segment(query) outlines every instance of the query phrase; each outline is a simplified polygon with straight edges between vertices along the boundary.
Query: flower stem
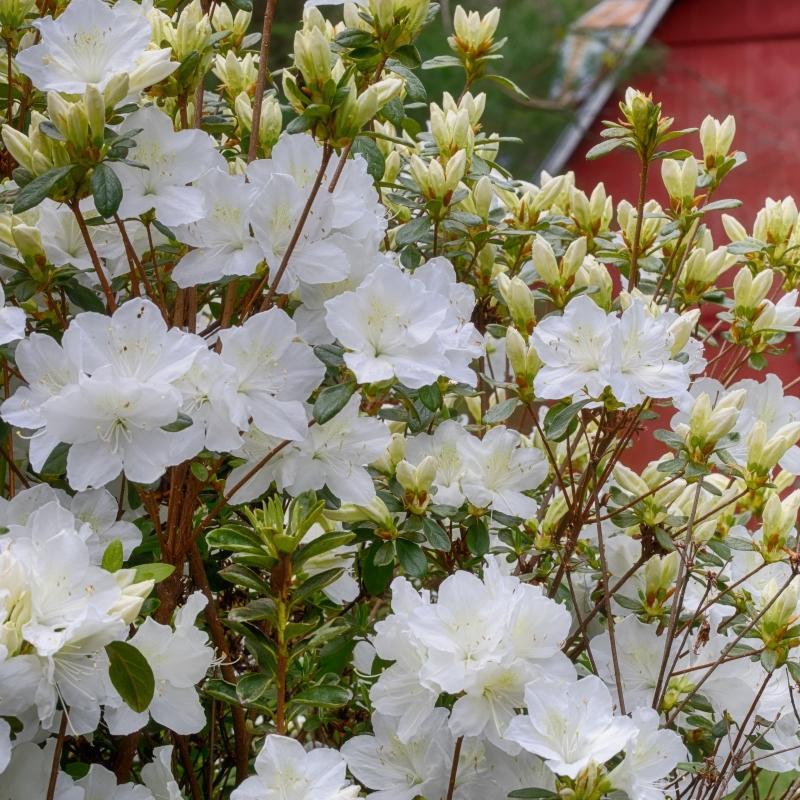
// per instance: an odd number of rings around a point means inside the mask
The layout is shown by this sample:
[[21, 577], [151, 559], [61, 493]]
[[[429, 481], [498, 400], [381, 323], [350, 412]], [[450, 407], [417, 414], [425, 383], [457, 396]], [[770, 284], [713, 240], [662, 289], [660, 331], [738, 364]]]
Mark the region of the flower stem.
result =
[[46, 800], [54, 800], [59, 771], [61, 756], [66, 733], [67, 719], [66, 708], [62, 710], [62, 715], [53, 755], [52, 764], [47, 791]]
[[277, 0], [267, 0], [265, 10], [261, 38], [258, 69], [254, 98], [250, 139], [248, 149], [247, 160], [248, 164], [256, 158], [258, 144], [263, 97], [268, 69], [268, 63], [272, 28]]
[[455, 745], [446, 798], [446, 800], [452, 800], [454, 795], [459, 762], [464, 737], [463, 735], [457, 738]]

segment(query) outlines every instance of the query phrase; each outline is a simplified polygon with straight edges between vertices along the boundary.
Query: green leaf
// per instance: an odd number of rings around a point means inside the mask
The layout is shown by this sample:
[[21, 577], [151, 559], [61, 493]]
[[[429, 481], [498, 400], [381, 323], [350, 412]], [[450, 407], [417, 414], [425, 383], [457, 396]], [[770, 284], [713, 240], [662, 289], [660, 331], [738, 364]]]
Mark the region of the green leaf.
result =
[[153, 697], [155, 684], [152, 670], [146, 659], [138, 649], [129, 643], [116, 641], [106, 645], [105, 649], [109, 659], [109, 677], [113, 686], [131, 709], [138, 713], [145, 711], [149, 706]]
[[433, 384], [421, 387], [418, 391], [418, 396], [423, 405], [431, 411], [435, 411], [440, 408], [442, 401], [442, 395], [437, 382]]
[[570, 403], [566, 404], [563, 402], [555, 405], [549, 409], [545, 416], [543, 429], [546, 437], [554, 442], [558, 442], [566, 438], [573, 429], [576, 422], [576, 418], [579, 411], [591, 401], [584, 400], [576, 403]]
[[520, 99], [527, 100], [529, 99], [528, 95], [512, 80], [505, 76], [497, 74], [485, 74], [484, 78], [498, 84]]
[[559, 797], [556, 793], [550, 790], [541, 788], [528, 788], [511, 791], [508, 796], [510, 798], [519, 798], [529, 800], [546, 800], [550, 798], [555, 798]]
[[13, 213], [18, 214], [35, 207], [41, 203], [59, 183], [73, 171], [74, 165], [54, 168], [35, 178], [19, 191], [13, 205]]
[[307, 116], [304, 114], [290, 121], [286, 128], [286, 132], [292, 134], [304, 132], [309, 130], [314, 125], [315, 121], [311, 115]]
[[367, 172], [375, 181], [379, 181], [383, 178], [385, 170], [385, 159], [374, 139], [367, 136], [357, 136], [353, 141], [351, 150], [354, 154], [360, 154], [366, 162], [367, 166]]
[[173, 573], [175, 569], [173, 565], [157, 562], [136, 566], [135, 581], [139, 582], [147, 580], [152, 580], [156, 583], [163, 581]]
[[455, 56], [443, 55], [439, 55], [424, 62], [420, 67], [425, 70], [456, 67], [461, 68], [463, 63]]
[[380, 596], [387, 588], [393, 576], [393, 571], [392, 564], [382, 564], [376, 562], [376, 555], [381, 549], [385, 543], [381, 541], [375, 541], [368, 549], [365, 556], [361, 573], [361, 577], [365, 588], [370, 596]]
[[402, 64], [411, 69], [419, 68], [421, 65], [421, 58], [418, 50], [412, 43], [398, 47], [394, 52], [395, 58]]
[[394, 59], [389, 59], [386, 64], [386, 68], [390, 71], [402, 77], [405, 81], [406, 97], [409, 102], [427, 102], [427, 97], [426, 90], [422, 82], [409, 68], [399, 61]]
[[329, 533], [324, 534], [302, 546], [294, 555], [293, 562], [296, 569], [303, 563], [311, 558], [325, 553], [331, 550], [348, 544], [353, 540], [355, 536], [352, 532], [346, 531], [333, 531]]
[[266, 583], [252, 570], [240, 564], [233, 564], [217, 572], [219, 576], [230, 583], [250, 589], [262, 595], [269, 595], [269, 589]]
[[237, 622], [249, 622], [267, 620], [273, 622], [277, 620], [277, 614], [274, 601], [270, 598], [259, 598], [243, 606], [238, 607], [231, 610], [228, 615], [228, 619]]
[[626, 144], [625, 140], [621, 138], [611, 138], [599, 143], [593, 147], [587, 152], [586, 157], [587, 160], [593, 160], [605, 155]]
[[488, 529], [485, 522], [481, 519], [475, 519], [469, 526], [467, 530], [466, 540], [467, 546], [471, 553], [476, 556], [482, 556], [489, 552], [490, 544]]
[[400, 247], [417, 242], [427, 234], [431, 227], [430, 220], [425, 216], [420, 216], [405, 224], [396, 230], [395, 239], [397, 246]]
[[105, 164], [101, 163], [94, 167], [91, 179], [91, 188], [95, 206], [99, 214], [106, 218], [114, 216], [118, 211], [123, 195], [123, 190], [121, 182], [115, 172]]
[[209, 477], [209, 472], [206, 466], [199, 462], [193, 461], [190, 465], [190, 469], [194, 477], [201, 482], [207, 481]]
[[427, 560], [424, 553], [419, 545], [406, 539], [398, 538], [395, 543], [396, 550], [399, 562], [405, 572], [413, 577], [420, 577], [426, 573], [428, 567]]
[[293, 703], [319, 707], [334, 708], [340, 707], [349, 702], [352, 698], [352, 694], [346, 687], [335, 685], [320, 685], [308, 689], [295, 695], [291, 698]]
[[105, 307], [103, 303], [94, 291], [89, 288], [70, 281], [69, 283], [65, 283], [62, 287], [70, 301], [83, 310], [101, 313], [105, 313]]
[[123, 565], [123, 549], [121, 540], [115, 539], [109, 543], [103, 554], [101, 564], [102, 568], [112, 573], [118, 571]]
[[290, 605], [293, 607], [303, 602], [311, 596], [326, 587], [341, 576], [343, 569], [329, 569], [308, 578], [293, 592]]
[[384, 567], [388, 565], [393, 565], [395, 558], [395, 548], [394, 541], [385, 541], [380, 544], [374, 555], [374, 564], [379, 567]]
[[425, 517], [422, 521], [422, 528], [426, 539], [430, 546], [437, 550], [445, 552], [449, 552], [451, 548], [451, 542], [449, 536], [439, 523], [429, 517]]
[[243, 526], [229, 525], [220, 527], [206, 534], [206, 544], [213, 549], [220, 549], [235, 552], [244, 551], [252, 553], [262, 553], [266, 552], [264, 544], [255, 532]]
[[354, 393], [356, 388], [356, 384], [352, 382], [327, 387], [320, 392], [314, 404], [313, 411], [314, 418], [318, 424], [323, 424], [331, 419], [342, 410]]
[[510, 398], [496, 404], [489, 409], [483, 417], [483, 422], [487, 424], [494, 424], [499, 423], [509, 418], [514, 412], [520, 403], [519, 398]]
[[272, 678], [264, 673], [250, 673], [239, 679], [236, 688], [236, 694], [240, 702], [244, 704], [254, 703], [264, 695], [272, 683]]
[[370, 33], [354, 28], [349, 28], [340, 32], [335, 39], [335, 43], [340, 46], [346, 48], [352, 48], [369, 46], [374, 43], [374, 37]]
[[234, 705], [238, 705], [239, 701], [235, 686], [221, 679], [208, 679], [203, 687], [204, 694], [226, 703]]
[[721, 199], [709, 203], [703, 206], [700, 210], [703, 214], [710, 211], [715, 211], [731, 209], [739, 207], [742, 205], [742, 201], [737, 199]]
[[792, 678], [795, 682], [800, 683], [800, 663], [793, 661], [787, 661], [786, 664], [788, 670]]

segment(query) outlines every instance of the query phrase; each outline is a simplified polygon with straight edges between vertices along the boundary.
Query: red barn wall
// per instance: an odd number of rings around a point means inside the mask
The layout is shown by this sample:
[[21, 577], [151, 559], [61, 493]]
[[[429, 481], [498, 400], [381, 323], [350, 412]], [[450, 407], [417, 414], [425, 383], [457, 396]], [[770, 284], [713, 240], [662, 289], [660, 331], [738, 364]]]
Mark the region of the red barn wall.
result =
[[[656, 71], [631, 77], [630, 83], [662, 102], [664, 112], [675, 118], [675, 128], [699, 126], [706, 113], [721, 119], [732, 113], [738, 125], [733, 147], [746, 153], [749, 160], [727, 177], [719, 196], [741, 198], [744, 206], [732, 212], [749, 230], [766, 197], [777, 199], [793, 194], [800, 205], [800, 2], [793, 0], [675, 0], [653, 34], [652, 42], [663, 54]], [[595, 161], [585, 161], [585, 152], [600, 140], [600, 119], [616, 119], [622, 90], [610, 100], [566, 166], [575, 172], [577, 185], [585, 189], [602, 180], [615, 202], [623, 198], [635, 203], [639, 177], [634, 155], [621, 150]], [[787, 382], [800, 375], [800, 350], [795, 339], [788, 353], [772, 361], [771, 369]], [[632, 464], [642, 464], [662, 449], [644, 435], [626, 460]], [[702, 155], [696, 133], [673, 141], [674, 147], [686, 147]], [[649, 196], [666, 201], [658, 169], [652, 175]], [[716, 245], [728, 242], [716, 215], [709, 221]]]

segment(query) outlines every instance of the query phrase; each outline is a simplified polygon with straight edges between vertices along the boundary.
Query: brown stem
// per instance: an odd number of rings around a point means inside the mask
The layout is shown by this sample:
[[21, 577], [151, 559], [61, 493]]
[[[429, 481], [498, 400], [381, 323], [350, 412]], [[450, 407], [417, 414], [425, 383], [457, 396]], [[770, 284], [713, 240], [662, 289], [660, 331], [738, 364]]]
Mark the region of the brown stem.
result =
[[138, 745], [140, 734], [139, 730], [125, 736], [117, 749], [114, 765], [114, 772], [118, 783], [122, 783], [126, 781], [130, 774], [132, 768], [133, 762], [138, 750]]
[[[673, 600], [658, 677], [653, 696], [653, 708], [658, 710], [661, 704], [662, 696], [662, 688], [666, 692], [667, 682], [667, 669], [669, 662], [670, 651], [675, 635], [676, 627], [680, 613], [680, 606], [679, 597], [675, 596]], [[678, 575], [676, 582], [676, 587], [682, 586], [684, 578], [689, 579], [688, 553], [692, 542], [692, 532], [697, 513], [702, 485], [702, 481], [698, 481], [694, 495], [687, 526], [685, 541], [685, 551], [681, 553]]]
[[59, 771], [61, 756], [66, 733], [67, 719], [67, 710], [63, 709], [57, 738], [53, 755], [52, 763], [47, 792], [46, 800], [54, 800]]
[[195, 774], [186, 737], [178, 734], [172, 734], [177, 745], [184, 768], [184, 773], [188, 781], [191, 794], [192, 800], [202, 800], [202, 794], [200, 785]]
[[[220, 666], [223, 677], [229, 683], [236, 684], [236, 674], [230, 662], [230, 653], [223, 626], [219, 617], [216, 601], [207, 579], [201, 554], [195, 541], [189, 552], [189, 562], [192, 579], [208, 600], [205, 611], [205, 615], [211, 636], [216, 648], [223, 656], [223, 661]], [[237, 783], [241, 783], [248, 775], [249, 764], [250, 737], [247, 731], [245, 715], [241, 706], [234, 703], [231, 707], [233, 722], [236, 757]]]
[[625, 715], [626, 713], [621, 673], [616, 645], [614, 616], [612, 610], [610, 587], [610, 574], [607, 563], [605, 547], [602, 530], [603, 526], [599, 519], [600, 504], [598, 494], [598, 487], [595, 482], [594, 488], [594, 497], [597, 521], [596, 528], [603, 586], [603, 598], [608, 628], [609, 642], [619, 705], [620, 714]]
[[114, 215], [115, 222], [121, 235], [131, 269], [131, 274], [132, 280], [137, 270], [144, 286], [148, 297], [161, 308], [162, 315], [166, 314], [146, 274], [144, 267], [135, 251], [124, 224], [118, 215]]
[[446, 800], [452, 800], [454, 795], [461, 750], [464, 736], [460, 736], [456, 741], [454, 749], [452, 764], [449, 779]]
[[628, 286], [628, 291], [631, 291], [636, 286], [638, 279], [638, 261], [640, 253], [640, 243], [646, 192], [649, 163], [646, 157], [643, 157], [640, 175], [639, 195], [637, 205], [637, 220], [635, 230], [634, 240], [632, 244], [631, 257]]
[[258, 144], [262, 106], [268, 66], [272, 27], [277, 0], [267, 0], [265, 9], [260, 46], [258, 70], [254, 96], [252, 122], [247, 157], [247, 163], [251, 162], [256, 158]]
[[5, 39], [7, 59], [7, 100], [6, 119], [8, 124], [11, 124], [13, 116], [13, 56], [10, 39]]
[[109, 283], [103, 269], [77, 201], [73, 200], [68, 205], [72, 210], [88, 251], [94, 268], [106, 299], [107, 310], [112, 313], [115, 311], [117, 306]]

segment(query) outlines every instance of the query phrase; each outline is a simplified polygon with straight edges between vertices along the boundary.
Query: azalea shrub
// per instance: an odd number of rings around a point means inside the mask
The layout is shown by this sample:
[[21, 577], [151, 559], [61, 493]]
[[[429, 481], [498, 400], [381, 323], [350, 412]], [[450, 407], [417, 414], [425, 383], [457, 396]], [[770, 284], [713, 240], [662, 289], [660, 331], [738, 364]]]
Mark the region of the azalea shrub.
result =
[[[800, 400], [770, 369], [800, 320], [800, 223], [793, 199], [769, 200], [748, 229], [721, 185], [746, 157], [734, 149], [734, 118], [680, 131], [654, 98], [629, 88], [590, 158], [622, 149], [641, 189], [632, 201], [608, 196], [603, 185], [580, 189], [571, 174], [519, 181], [501, 166], [508, 140], [481, 125], [488, 90], [522, 91], [500, 74], [499, 12], [455, 11], [448, 53], [423, 62], [413, 42], [439, 8], [426, 0], [369, 0], [323, 11], [308, 3], [286, 65], [268, 62], [275, 0], [254, 21], [249, 3], [1, 0], [0, 23], [6, 52], [0, 229], [0, 418], [0, 800], [500, 800], [511, 798], [682, 800], [790, 796], [800, 768], [800, 590], [798, 541]], [[427, 69], [454, 69], [464, 78], [461, 96], [426, 97]]]

